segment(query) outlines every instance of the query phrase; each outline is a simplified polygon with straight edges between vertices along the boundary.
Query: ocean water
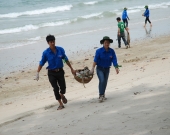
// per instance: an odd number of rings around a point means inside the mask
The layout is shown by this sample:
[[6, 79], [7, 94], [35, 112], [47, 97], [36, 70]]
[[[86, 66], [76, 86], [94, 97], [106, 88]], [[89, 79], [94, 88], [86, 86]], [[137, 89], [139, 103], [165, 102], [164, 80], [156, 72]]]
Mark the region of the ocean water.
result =
[[44, 0], [9, 0], [11, 1], [0, 0], [0, 51], [5, 49], [9, 49], [23, 46], [27, 46], [31, 44], [34, 44], [39, 42], [46, 37], [47, 34], [53, 34], [57, 37], [68, 35], [80, 34], [86, 31], [86, 32], [99, 29], [104, 29], [108, 27], [116, 26], [116, 17], [121, 16], [124, 7], [127, 7], [130, 20], [129, 23], [129, 27], [133, 26], [133, 24], [138, 23], [144, 22], [144, 18], [141, 16], [144, 11], [144, 6], [148, 4], [150, 9], [151, 15], [151, 20], [155, 20], [162, 19], [170, 17], [170, 0], [93, 0]]

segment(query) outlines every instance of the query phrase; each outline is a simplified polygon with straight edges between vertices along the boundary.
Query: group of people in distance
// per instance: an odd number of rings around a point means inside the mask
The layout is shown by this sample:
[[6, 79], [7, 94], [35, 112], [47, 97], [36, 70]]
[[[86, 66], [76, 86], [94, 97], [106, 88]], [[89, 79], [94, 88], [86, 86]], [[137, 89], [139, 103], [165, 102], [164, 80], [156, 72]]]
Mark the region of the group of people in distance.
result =
[[[66, 85], [63, 67], [64, 67], [63, 60], [64, 60], [69, 67], [71, 71], [74, 76], [76, 75], [76, 71], [72, 66], [70, 63], [68, 58], [65, 53], [65, 50], [61, 47], [55, 45], [55, 37], [52, 35], [48, 35], [46, 38], [47, 44], [48, 42], [49, 47], [43, 52], [41, 61], [39, 63], [35, 80], [39, 81], [39, 73], [46, 62], [48, 62], [48, 67], [46, 68], [48, 71], [48, 78], [50, 83], [53, 88], [54, 93], [55, 97], [59, 104], [57, 110], [60, 110], [64, 108], [64, 104], [68, 102], [66, 97], [64, 95], [66, 92]], [[102, 102], [106, 100], [105, 92], [107, 84], [110, 71], [110, 67], [113, 65], [117, 74], [119, 74], [119, 66], [117, 60], [117, 58], [115, 52], [111, 47], [110, 49], [110, 44], [114, 41], [107, 36], [105, 36], [99, 43], [103, 45], [101, 48], [97, 49], [95, 54], [93, 63], [92, 64], [92, 69], [90, 70], [90, 74], [94, 74], [95, 67], [96, 68], [96, 72], [99, 80], [98, 90], [99, 88], [99, 102]], [[122, 22], [120, 17], [117, 18], [118, 26], [118, 46], [120, 49], [121, 45], [121, 38], [122, 38], [126, 46], [126, 48], [128, 48], [128, 44], [125, 38], [124, 29], [128, 32], [128, 20], [129, 18], [127, 14], [127, 8], [124, 8], [123, 15], [122, 13], [122, 18], [123, 22]], [[144, 14], [142, 15], [146, 17], [145, 24], [145, 26], [148, 20], [151, 25], [151, 23], [149, 19], [149, 11], [148, 6], [145, 6], [146, 10]]]
[[[149, 18], [150, 17], [150, 13], [148, 5], [147, 5], [143, 8], [145, 8], [145, 12], [141, 15], [145, 17], [146, 17], [144, 27], [146, 27], [147, 21], [151, 24], [149, 25], [152, 26], [151, 22]], [[125, 7], [122, 14], [122, 18], [123, 22], [127, 25], [125, 26], [128, 27], [128, 20], [130, 20], [127, 13], [127, 8]]]
[[[128, 20], [130, 20], [127, 13], [127, 8], [125, 7], [122, 13], [122, 22], [120, 17], [117, 18], [118, 26], [118, 47], [121, 48], [121, 37], [126, 47], [127, 50], [130, 46], [129, 43], [129, 41], [128, 43], [125, 37], [124, 29], [126, 30], [129, 35], [128, 26]], [[150, 24], [151, 27], [152, 25], [150, 19], [149, 20], [150, 12], [148, 7], [147, 4], [144, 8], [146, 9], [144, 13], [143, 12], [142, 16], [146, 17], [145, 22], [144, 28], [145, 27], [146, 27], [147, 22], [151, 23]]]

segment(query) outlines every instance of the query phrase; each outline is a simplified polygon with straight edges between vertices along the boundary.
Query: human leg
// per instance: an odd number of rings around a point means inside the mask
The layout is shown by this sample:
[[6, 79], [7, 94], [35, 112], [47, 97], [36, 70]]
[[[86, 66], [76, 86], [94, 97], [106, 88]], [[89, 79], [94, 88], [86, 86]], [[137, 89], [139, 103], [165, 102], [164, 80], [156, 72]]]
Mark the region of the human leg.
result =
[[104, 94], [105, 96], [105, 92], [107, 85], [108, 79], [110, 71], [110, 68], [106, 68], [104, 71]]
[[51, 84], [51, 85], [53, 88], [54, 94], [57, 101], [58, 99], [58, 101], [61, 107], [62, 105], [63, 107], [63, 103], [61, 101], [61, 97], [59, 93], [59, 88], [57, 82], [56, 72], [52, 71], [48, 71], [48, 75], [49, 81]]
[[123, 21], [126, 27], [128, 27], [128, 20], [127, 19], [123, 19]]
[[126, 19], [123, 19], [124, 24], [126, 25]]
[[147, 22], [147, 18], [146, 16], [145, 21], [144, 27], [146, 27]]
[[121, 36], [119, 35], [117, 35], [118, 43], [118, 47], [121, 48]]
[[126, 18], [126, 27], [128, 27], [128, 20]]
[[121, 33], [121, 37], [124, 42], [125, 46], [127, 46], [127, 42], [125, 38], [125, 33], [123, 33], [125, 32]]
[[64, 75], [64, 73], [65, 75], [64, 70], [62, 70], [58, 72], [57, 81], [58, 79], [58, 84], [60, 88], [60, 92], [61, 94], [65, 94], [66, 92], [66, 84]]
[[66, 92], [66, 86], [64, 74], [65, 74], [64, 71], [65, 70], [62, 70], [58, 72], [57, 77], [58, 80], [58, 84], [60, 88], [60, 95], [63, 102], [64, 103], [66, 104], [67, 102], [67, 100], [64, 95]]
[[125, 19], [123, 19], [124, 24], [125, 23]]
[[100, 97], [102, 95], [104, 95], [104, 90], [105, 92], [104, 88], [105, 84], [105, 78], [103, 69], [102, 69], [98, 67], [96, 69], [98, 78], [99, 80], [99, 87], [98, 85], [99, 89], [99, 93]]
[[148, 19], [147, 19], [150, 24], [150, 26], [152, 26], [151, 22], [148, 16]]

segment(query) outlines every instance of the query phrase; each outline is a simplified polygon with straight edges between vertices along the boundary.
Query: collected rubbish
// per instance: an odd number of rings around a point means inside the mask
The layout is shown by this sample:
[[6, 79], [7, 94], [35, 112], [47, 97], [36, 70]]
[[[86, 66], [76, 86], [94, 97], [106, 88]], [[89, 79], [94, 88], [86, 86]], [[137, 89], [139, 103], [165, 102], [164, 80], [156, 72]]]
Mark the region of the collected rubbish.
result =
[[76, 74], [74, 78], [75, 78], [75, 81], [76, 79], [79, 83], [83, 83], [84, 87], [86, 86], [84, 84], [88, 83], [92, 80], [93, 76], [93, 74], [90, 74], [90, 71], [88, 67], [83, 68], [85, 69], [80, 69], [76, 71]]

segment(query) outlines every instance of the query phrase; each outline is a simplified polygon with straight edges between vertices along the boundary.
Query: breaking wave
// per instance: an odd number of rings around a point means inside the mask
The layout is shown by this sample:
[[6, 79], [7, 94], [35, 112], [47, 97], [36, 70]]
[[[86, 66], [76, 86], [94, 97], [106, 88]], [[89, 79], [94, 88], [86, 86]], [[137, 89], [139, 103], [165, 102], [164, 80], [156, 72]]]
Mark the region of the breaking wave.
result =
[[67, 24], [78, 22], [84, 20], [92, 19], [96, 19], [106, 17], [113, 16], [117, 14], [113, 12], [101, 12], [99, 13], [95, 13], [91, 14], [78, 17], [74, 19], [62, 21], [52, 22], [45, 23], [37, 25], [33, 25], [33, 24], [26, 25], [22, 27], [11, 28], [2, 30], [0, 30], [0, 34], [8, 34], [15, 33], [24, 32], [32, 30], [37, 30], [37, 29], [46, 27], [61, 26]]
[[0, 18], [15, 18], [21, 16], [29, 16], [34, 15], [47, 14], [51, 13], [60, 12], [71, 10], [71, 8], [74, 6], [70, 5], [63, 5], [65, 6], [51, 7], [48, 8], [35, 10], [22, 12], [17, 12], [5, 14], [0, 14]]

